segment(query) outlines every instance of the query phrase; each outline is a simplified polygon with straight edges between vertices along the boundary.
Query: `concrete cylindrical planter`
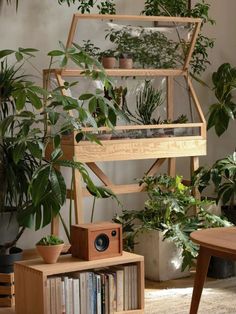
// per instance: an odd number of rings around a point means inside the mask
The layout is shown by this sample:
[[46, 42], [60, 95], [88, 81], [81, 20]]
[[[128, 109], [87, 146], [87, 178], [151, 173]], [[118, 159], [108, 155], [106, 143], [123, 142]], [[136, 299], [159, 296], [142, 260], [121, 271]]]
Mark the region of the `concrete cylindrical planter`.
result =
[[182, 253], [181, 249], [177, 248], [173, 242], [168, 239], [163, 241], [163, 233], [157, 230], [145, 232], [139, 235], [135, 249], [135, 253], [137, 253], [144, 256], [145, 260], [145, 277], [150, 280], [157, 281], [162, 281], [180, 278], [185, 277], [190, 275], [190, 272], [185, 270], [184, 272], [181, 271], [182, 263]]
[[119, 68], [126, 69], [132, 69], [133, 67], [133, 59], [131, 58], [120, 58], [119, 61]]
[[53, 264], [57, 262], [59, 256], [64, 246], [64, 242], [63, 244], [53, 245], [48, 246], [42, 245], [36, 245], [37, 250], [40, 255], [43, 259], [45, 263], [49, 264]]
[[102, 57], [102, 64], [104, 68], [109, 69], [115, 68], [116, 64], [116, 60], [115, 57]]

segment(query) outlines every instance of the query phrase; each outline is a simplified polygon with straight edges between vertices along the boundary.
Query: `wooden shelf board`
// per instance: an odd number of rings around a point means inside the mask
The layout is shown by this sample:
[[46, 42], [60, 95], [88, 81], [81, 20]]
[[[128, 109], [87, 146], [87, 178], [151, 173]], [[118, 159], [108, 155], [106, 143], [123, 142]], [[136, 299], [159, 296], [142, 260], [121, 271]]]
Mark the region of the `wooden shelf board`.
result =
[[[145, 139], [123, 140], [117, 140], [101, 141], [102, 145], [98, 145], [87, 141], [81, 142], [76, 146], [63, 144], [62, 147], [64, 153], [63, 158], [72, 160], [75, 155], [76, 161], [87, 162], [114, 161], [129, 160], [135, 160], [159, 158], [172, 158], [177, 157], [200, 156], [206, 155], [206, 140], [199, 137], [194, 137], [176, 138], [171, 138]], [[50, 146], [49, 148], [48, 155], [50, 152]]]
[[91, 261], [79, 260], [78, 258], [74, 258], [69, 255], [61, 256], [56, 264], [47, 264], [43, 263], [42, 259], [37, 259], [25, 261], [17, 262], [16, 265], [28, 267], [31, 271], [35, 271], [41, 273], [45, 276], [48, 276], [63, 273], [92, 269], [96, 268], [100, 268], [108, 266], [120, 265], [122, 264], [139, 262], [145, 260], [142, 256], [127, 252], [123, 252], [123, 255], [121, 256], [110, 258], [106, 258], [98, 260]]

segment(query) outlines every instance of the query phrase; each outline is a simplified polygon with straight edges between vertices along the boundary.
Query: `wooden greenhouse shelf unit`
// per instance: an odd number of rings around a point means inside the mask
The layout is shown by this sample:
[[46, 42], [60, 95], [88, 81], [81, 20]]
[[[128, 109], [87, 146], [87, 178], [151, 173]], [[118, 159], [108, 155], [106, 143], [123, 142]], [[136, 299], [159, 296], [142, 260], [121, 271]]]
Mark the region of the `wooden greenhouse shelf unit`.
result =
[[45, 264], [39, 259], [20, 262], [15, 263], [15, 269], [16, 313], [19, 314], [45, 314], [49, 313], [47, 309], [46, 285], [47, 279], [50, 276], [82, 271], [108, 267], [119, 265], [136, 264], [138, 272], [138, 280], [137, 284], [138, 288], [138, 310], [123, 311], [118, 314], [144, 314], [144, 257], [138, 255], [126, 252], [123, 252], [123, 256], [92, 261], [84, 261], [74, 258], [69, 255], [61, 256], [59, 260], [56, 264]]
[[[100, 180], [103, 184], [117, 194], [139, 193], [141, 191], [145, 190], [145, 186], [137, 184], [130, 184], [116, 185], [110, 179], [95, 162], [100, 162], [130, 160], [153, 159], [155, 160], [152, 166], [145, 172], [149, 175], [155, 175], [165, 160], [168, 160], [168, 172], [171, 176], [176, 174], [176, 157], [190, 157], [190, 170], [191, 172], [197, 169], [199, 165], [199, 156], [206, 155], [206, 122], [189, 74], [189, 66], [198, 34], [201, 26], [201, 19], [176, 17], [135, 16], [127, 15], [100, 15], [92, 14], [86, 15], [74, 14], [71, 25], [67, 41], [67, 48], [70, 48], [75, 40], [76, 32], [78, 27], [78, 23], [81, 19], [85, 21], [98, 20], [104, 22], [112, 21], [151, 22], [170, 23], [176, 34], [177, 26], [187, 25], [186, 30], [191, 25], [187, 38], [187, 51], [183, 53], [184, 57], [180, 64], [175, 68], [159, 69], [161, 68], [105, 69], [108, 76], [113, 77], [132, 77], [147, 78], [164, 77], [166, 84], [166, 118], [173, 121], [175, 112], [174, 103], [175, 81], [179, 76], [183, 79], [189, 93], [191, 101], [196, 113], [197, 123], [193, 122], [184, 124], [136, 125], [116, 126], [113, 131], [118, 134], [123, 132], [124, 137], [112, 135], [110, 140], [100, 137], [101, 145], [83, 140], [77, 143], [75, 139], [75, 132], [68, 136], [63, 137], [62, 142], [62, 147], [64, 154], [63, 158], [84, 162]], [[68, 190], [67, 197], [73, 197], [75, 202], [76, 223], [82, 223], [84, 219], [83, 214], [83, 207], [82, 196], [89, 196], [87, 189], [82, 186], [80, 173], [76, 170], [73, 191]], [[49, 85], [51, 76], [55, 78], [58, 86], [63, 87], [64, 81], [68, 78], [77, 78], [83, 76], [83, 69], [77, 68], [65, 68], [63, 69], [56, 69], [44, 70], [44, 86]], [[83, 131], [97, 134], [106, 133], [113, 133], [105, 128], [100, 128], [95, 130], [91, 128], [84, 128]], [[144, 134], [148, 129], [154, 134], [150, 136], [129, 136], [133, 132]], [[52, 231], [57, 234], [58, 232], [58, 221], [53, 223]], [[50, 158], [51, 147], [49, 145], [46, 155]], [[184, 128], [186, 132], [176, 135], [181, 128]], [[67, 91], [62, 88], [62, 92], [65, 96]]]

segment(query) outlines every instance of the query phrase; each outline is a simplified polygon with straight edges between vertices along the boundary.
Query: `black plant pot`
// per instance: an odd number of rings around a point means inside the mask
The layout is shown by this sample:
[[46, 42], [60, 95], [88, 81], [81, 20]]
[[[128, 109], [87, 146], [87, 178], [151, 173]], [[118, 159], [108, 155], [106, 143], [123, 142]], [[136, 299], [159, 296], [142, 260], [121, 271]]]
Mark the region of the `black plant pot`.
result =
[[18, 261], [22, 259], [22, 255], [23, 253], [22, 249], [16, 247], [12, 247], [9, 252], [9, 254], [4, 255], [0, 255], [0, 273], [12, 273], [14, 270], [14, 262]]
[[221, 206], [222, 211], [224, 215], [228, 218], [228, 220], [234, 224], [235, 226], [236, 224], [236, 206], [231, 207], [227, 206]]
[[222, 279], [234, 276], [235, 275], [234, 266], [234, 262], [230, 260], [222, 259], [224, 258], [216, 257], [212, 256], [210, 262], [207, 276], [210, 277], [218, 279]]

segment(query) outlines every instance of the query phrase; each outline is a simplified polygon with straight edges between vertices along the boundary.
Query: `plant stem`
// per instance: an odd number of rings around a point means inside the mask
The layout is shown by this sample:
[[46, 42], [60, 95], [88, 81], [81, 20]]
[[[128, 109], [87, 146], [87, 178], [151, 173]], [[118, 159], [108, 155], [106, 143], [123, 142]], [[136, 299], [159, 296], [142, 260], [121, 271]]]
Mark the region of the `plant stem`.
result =
[[92, 210], [90, 222], [93, 223], [94, 215], [95, 207], [96, 197], [94, 197], [93, 201]]
[[60, 211], [58, 214], [61, 221], [66, 235], [69, 242], [70, 243], [71, 242], [70, 237], [70, 233], [63, 218], [62, 217]]

